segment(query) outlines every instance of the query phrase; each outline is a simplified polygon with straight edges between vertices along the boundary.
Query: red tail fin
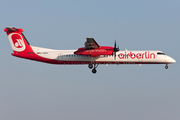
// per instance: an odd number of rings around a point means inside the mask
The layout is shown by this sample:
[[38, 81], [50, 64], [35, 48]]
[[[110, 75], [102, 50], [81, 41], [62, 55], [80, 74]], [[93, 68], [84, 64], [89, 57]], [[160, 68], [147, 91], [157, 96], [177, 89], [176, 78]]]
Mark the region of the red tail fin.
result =
[[32, 48], [29, 43], [25, 37], [22, 32], [24, 31], [23, 29], [19, 29], [18, 27], [18, 29], [13, 27], [8, 27], [3, 30], [6, 32], [9, 39], [11, 45], [14, 52], [14, 53], [11, 54], [14, 56], [19, 57], [32, 60], [44, 62], [51, 63], [58, 63], [58, 61], [56, 60], [51, 60], [40, 56], [35, 53], [34, 52]]
[[26, 54], [26, 55], [31, 52], [33, 52], [33, 51], [29, 43], [25, 37], [22, 32], [24, 31], [23, 29], [19, 29], [12, 27], [8, 27], [3, 30], [6, 32], [10, 42], [12, 48], [14, 52], [12, 55], [16, 56], [20, 56], [24, 54]]

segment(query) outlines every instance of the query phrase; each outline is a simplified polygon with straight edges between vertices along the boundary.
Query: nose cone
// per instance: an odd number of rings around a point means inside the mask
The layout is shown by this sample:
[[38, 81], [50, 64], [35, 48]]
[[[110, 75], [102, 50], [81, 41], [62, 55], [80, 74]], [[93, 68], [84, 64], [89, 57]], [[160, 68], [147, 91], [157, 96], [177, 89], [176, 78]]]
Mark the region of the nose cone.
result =
[[169, 57], [168, 60], [169, 63], [175, 63], [177, 61], [173, 59], [174, 58]]
[[175, 63], [177, 61], [173, 59], [172, 58], [172, 62]]

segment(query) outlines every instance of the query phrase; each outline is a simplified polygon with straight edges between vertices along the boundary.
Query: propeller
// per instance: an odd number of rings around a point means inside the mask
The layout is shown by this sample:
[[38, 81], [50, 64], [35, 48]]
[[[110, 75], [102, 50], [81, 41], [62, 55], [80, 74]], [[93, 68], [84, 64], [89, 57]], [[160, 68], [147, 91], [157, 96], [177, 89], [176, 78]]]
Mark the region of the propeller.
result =
[[114, 48], [113, 54], [114, 56], [115, 61], [116, 59], [116, 51], [117, 53], [120, 49], [119, 48], [119, 44], [117, 49], [116, 45], [116, 41], [115, 39]]

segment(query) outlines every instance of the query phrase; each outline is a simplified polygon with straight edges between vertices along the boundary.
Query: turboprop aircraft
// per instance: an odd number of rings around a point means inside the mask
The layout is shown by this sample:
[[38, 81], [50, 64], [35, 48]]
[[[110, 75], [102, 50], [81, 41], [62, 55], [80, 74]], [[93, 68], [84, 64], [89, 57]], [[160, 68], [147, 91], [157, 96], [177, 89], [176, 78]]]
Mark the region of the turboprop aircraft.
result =
[[31, 46], [22, 32], [24, 31], [23, 29], [11, 27], [7, 27], [3, 30], [6, 32], [10, 42], [13, 51], [12, 55], [18, 57], [32, 60], [42, 62], [53, 64], [75, 65], [80, 64], [87, 64], [94, 74], [97, 72], [96, 68], [97, 68], [99, 64], [141, 64], [165, 64], [165, 68], [168, 69], [168, 64], [177, 62], [175, 60], [167, 55], [161, 51], [154, 51], [150, 50], [142, 51], [127, 51], [129, 50], [121, 51], [118, 46], [117, 48], [116, 45], [116, 40], [114, 46], [115, 47], [102, 46], [98, 45], [98, 43], [92, 38], [87, 38], [85, 44], [85, 46], [76, 50], [57, 50]]

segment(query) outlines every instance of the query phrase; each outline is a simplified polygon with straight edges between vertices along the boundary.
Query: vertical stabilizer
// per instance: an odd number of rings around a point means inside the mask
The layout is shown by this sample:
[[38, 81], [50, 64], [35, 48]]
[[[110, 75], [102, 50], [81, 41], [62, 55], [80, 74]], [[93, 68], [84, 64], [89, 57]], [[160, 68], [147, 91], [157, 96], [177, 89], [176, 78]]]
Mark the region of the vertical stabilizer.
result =
[[[24, 31], [23, 29], [11, 27], [8, 27], [4, 29], [4, 32], [6, 32], [10, 43], [14, 53], [12, 53], [12, 55], [17, 57], [33, 60], [43, 62], [57, 64], [60, 62], [56, 60], [52, 60], [48, 58], [42, 57], [44, 56], [36, 55], [39, 53], [35, 53], [29, 43], [25, 37], [22, 32]], [[44, 48], [43, 48], [39, 48], [41, 49], [43, 49], [48, 50]], [[38, 48], [40, 47], [36, 47], [36, 48], [40, 49]]]
[[6, 32], [10, 43], [12, 48], [14, 52], [12, 55], [18, 56], [21, 55], [26, 54], [30, 52], [34, 52], [33, 51], [29, 43], [25, 37], [22, 32], [25, 30], [17, 28], [12, 27], [8, 27], [4, 29], [4, 32]]

